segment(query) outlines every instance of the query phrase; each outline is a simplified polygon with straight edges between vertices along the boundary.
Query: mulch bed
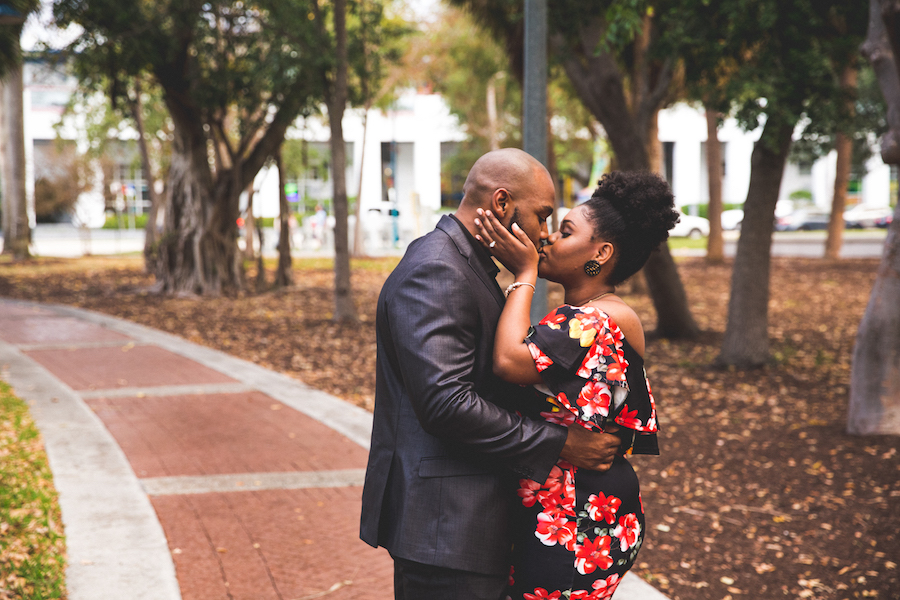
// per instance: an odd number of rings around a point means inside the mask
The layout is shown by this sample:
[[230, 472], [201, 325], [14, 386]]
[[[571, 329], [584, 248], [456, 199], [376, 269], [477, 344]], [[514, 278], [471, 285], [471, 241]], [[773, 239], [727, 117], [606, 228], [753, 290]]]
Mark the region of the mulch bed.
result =
[[[641, 479], [649, 532], [635, 571], [676, 600], [900, 598], [900, 438], [889, 436], [856, 437], [845, 433], [852, 345], [876, 275], [877, 261], [773, 259], [769, 329], [772, 359], [766, 367], [750, 371], [712, 369], [725, 326], [732, 265], [709, 265], [700, 258], [679, 263], [694, 314], [705, 333], [694, 342], [650, 341], [647, 351], [648, 374], [660, 407], [662, 456], [633, 458]], [[374, 307], [380, 287], [396, 260], [368, 261], [354, 272], [354, 288], [361, 321], [351, 326], [331, 322], [333, 277], [329, 261], [303, 263], [297, 270], [295, 288], [229, 298], [167, 298], [146, 292], [153, 280], [142, 273], [139, 261], [84, 259], [80, 261], [44, 261], [22, 265], [0, 264], [0, 296], [76, 305], [136, 321], [230, 353], [293, 376], [371, 410], [374, 392]], [[646, 330], [652, 330], [655, 318], [649, 298], [637, 295], [626, 298], [641, 314]], [[551, 302], [560, 300], [559, 290], [551, 290]]]

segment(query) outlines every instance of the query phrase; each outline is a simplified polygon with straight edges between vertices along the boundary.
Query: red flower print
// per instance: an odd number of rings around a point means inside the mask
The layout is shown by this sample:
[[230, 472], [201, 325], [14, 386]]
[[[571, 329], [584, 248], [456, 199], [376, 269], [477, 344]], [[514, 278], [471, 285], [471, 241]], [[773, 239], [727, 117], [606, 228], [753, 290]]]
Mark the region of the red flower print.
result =
[[620, 578], [618, 574], [613, 574], [605, 579], [600, 579], [593, 582], [592, 585], [595, 591], [590, 595], [589, 600], [604, 600], [611, 597], [620, 583]]
[[560, 410], [556, 409], [553, 411], [549, 411], [541, 412], [540, 415], [542, 417], [548, 422], [568, 427], [575, 422], [576, 416], [567, 410]]
[[551, 492], [556, 493], [560, 493], [563, 487], [565, 475], [565, 472], [558, 465], [554, 465], [551, 470], [549, 475], [542, 487]]
[[559, 494], [555, 494], [546, 491], [542, 491], [537, 494], [538, 500], [543, 508], [545, 513], [554, 517], [569, 516], [575, 516], [574, 506], [575, 502], [575, 497], [564, 497]]
[[630, 408], [626, 404], [620, 413], [615, 419], [618, 424], [630, 429], [643, 430], [643, 424], [637, 417], [638, 412], [636, 408], [634, 411], [628, 409]]
[[564, 392], [560, 392], [557, 396], [557, 400], [559, 401], [561, 405], [571, 412], [571, 413], [576, 414], [578, 411], [576, 407], [572, 405], [567, 396]]
[[610, 536], [599, 536], [592, 542], [589, 538], [585, 538], [581, 545], [575, 545], [575, 549], [576, 555], [575, 564], [577, 571], [583, 575], [591, 573], [598, 568], [602, 570], [608, 569], [613, 563], [613, 559], [609, 555], [611, 547], [611, 540]]
[[522, 499], [523, 506], [532, 507], [538, 499], [536, 493], [540, 488], [540, 484], [532, 480], [526, 479], [521, 479], [519, 482], [519, 488], [517, 492], [518, 496]]
[[608, 329], [603, 330], [599, 339], [597, 344], [601, 346], [602, 355], [606, 356], [612, 356], [616, 349], [616, 339]]
[[577, 404], [582, 407], [582, 418], [588, 420], [593, 416], [598, 414], [605, 417], [609, 414], [609, 409], [611, 397], [609, 388], [604, 382], [589, 381], [582, 389], [577, 400]]
[[557, 308], [543, 318], [539, 323], [541, 325], [548, 325], [555, 329], [559, 329], [558, 325], [564, 322], [567, 318], [564, 314], [560, 314]]
[[514, 576], [515, 570], [514, 565], [511, 565], [508, 577], [508, 586], [512, 587], [515, 583]]
[[641, 534], [641, 526], [636, 515], [632, 513], [619, 518], [619, 523], [613, 533], [620, 541], [620, 547], [623, 552], [635, 545]]
[[626, 380], [625, 372], [622, 366], [619, 362], [615, 361], [607, 364], [606, 374], [606, 378], [610, 381], [614, 381], [625, 382]]
[[562, 545], [567, 543], [575, 538], [575, 522], [569, 522], [563, 517], [550, 515], [543, 512], [538, 514], [537, 519], [538, 523], [535, 535], [540, 539], [542, 543], [548, 546], [552, 546], [558, 543]]
[[550, 367], [554, 362], [540, 350], [536, 344], [530, 342], [526, 344], [538, 371], [541, 372]]
[[584, 379], [590, 379], [593, 372], [595, 370], [600, 366], [601, 362], [597, 344], [593, 344], [583, 360], [581, 365], [575, 374]]
[[569, 596], [569, 600], [588, 600], [590, 597], [590, 593], [586, 590], [573, 590]]
[[562, 592], [557, 590], [551, 593], [543, 588], [536, 588], [533, 594], [529, 593], [524, 593], [522, 597], [526, 600], [557, 600], [561, 598]]
[[589, 497], [587, 511], [591, 519], [597, 522], [605, 521], [609, 524], [615, 524], [616, 520], [616, 513], [621, 504], [621, 500], [613, 496], [607, 496], [601, 492], [600, 493]]

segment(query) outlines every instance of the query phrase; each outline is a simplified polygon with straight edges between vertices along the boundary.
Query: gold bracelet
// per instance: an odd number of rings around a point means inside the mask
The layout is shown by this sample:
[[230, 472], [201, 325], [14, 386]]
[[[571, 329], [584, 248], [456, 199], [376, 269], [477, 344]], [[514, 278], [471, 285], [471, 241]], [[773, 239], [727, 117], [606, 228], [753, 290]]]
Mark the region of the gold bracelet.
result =
[[525, 286], [530, 286], [535, 294], [535, 287], [533, 284], [526, 282], [515, 282], [508, 286], [505, 291], [505, 295], [508, 297], [511, 292], [520, 287]]

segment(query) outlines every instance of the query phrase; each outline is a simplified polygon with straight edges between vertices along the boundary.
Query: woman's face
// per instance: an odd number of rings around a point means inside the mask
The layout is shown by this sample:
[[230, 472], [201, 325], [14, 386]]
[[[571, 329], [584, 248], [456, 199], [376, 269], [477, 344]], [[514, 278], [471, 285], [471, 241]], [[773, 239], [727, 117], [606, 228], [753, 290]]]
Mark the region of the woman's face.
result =
[[539, 277], [564, 284], [573, 277], [585, 276], [584, 264], [596, 256], [604, 241], [594, 237], [594, 228], [586, 216], [587, 209], [582, 205], [571, 210], [560, 224], [559, 230], [549, 236], [548, 243], [539, 252]]

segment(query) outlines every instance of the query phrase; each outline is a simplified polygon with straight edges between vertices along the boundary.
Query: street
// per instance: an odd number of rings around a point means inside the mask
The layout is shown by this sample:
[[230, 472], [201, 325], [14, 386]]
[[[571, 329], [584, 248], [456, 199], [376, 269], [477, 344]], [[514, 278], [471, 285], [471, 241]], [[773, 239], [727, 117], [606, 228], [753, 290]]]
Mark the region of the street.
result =
[[[809, 232], [773, 232], [772, 255], [780, 257], [797, 257], [814, 258], [823, 256], [827, 233], [823, 231], [813, 231]], [[867, 230], [845, 230], [841, 252], [841, 258], [881, 258], [887, 229], [869, 229]], [[734, 258], [740, 231], [726, 231], [724, 248], [726, 257]], [[703, 248], [676, 248], [671, 251], [674, 256], [706, 256], [705, 244]]]

